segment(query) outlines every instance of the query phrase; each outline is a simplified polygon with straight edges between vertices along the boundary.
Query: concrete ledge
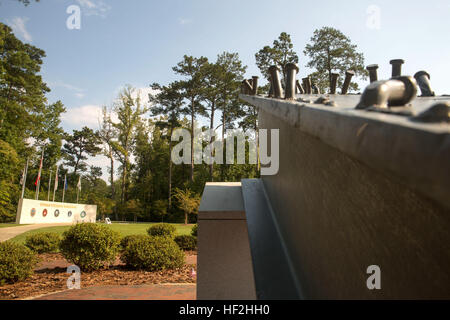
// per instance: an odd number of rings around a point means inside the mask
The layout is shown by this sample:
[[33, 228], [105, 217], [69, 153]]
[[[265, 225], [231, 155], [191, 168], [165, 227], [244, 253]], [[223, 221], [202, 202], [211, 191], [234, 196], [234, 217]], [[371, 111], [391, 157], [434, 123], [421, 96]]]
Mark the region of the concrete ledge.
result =
[[253, 270], [248, 234], [242, 195], [241, 183], [207, 183], [204, 190], [198, 214], [198, 247], [197, 270], [197, 300], [219, 300], [223, 299], [236, 300], [252, 300], [256, 298]]
[[[386, 175], [394, 177], [444, 206], [450, 209], [450, 124], [424, 124], [411, 121], [406, 117], [354, 109], [360, 96], [333, 96], [332, 100], [338, 101], [339, 107], [330, 107], [322, 105], [268, 98], [257, 96], [239, 95], [242, 99], [299, 130], [314, 137], [348, 155], [381, 172]], [[444, 97], [416, 99], [415, 110], [422, 110], [436, 102], [449, 99]]]

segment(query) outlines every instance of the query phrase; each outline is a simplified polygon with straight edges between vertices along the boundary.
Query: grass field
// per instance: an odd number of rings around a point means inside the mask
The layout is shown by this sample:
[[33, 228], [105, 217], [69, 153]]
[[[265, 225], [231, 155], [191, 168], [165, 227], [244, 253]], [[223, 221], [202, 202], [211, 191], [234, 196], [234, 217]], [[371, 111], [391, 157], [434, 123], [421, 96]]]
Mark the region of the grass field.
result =
[[[113, 230], [117, 231], [123, 236], [134, 234], [146, 234], [147, 229], [152, 225], [157, 223], [129, 223], [131, 224], [123, 223], [112, 224], [107, 226]], [[62, 235], [62, 233], [70, 228], [70, 226], [57, 226], [55, 227], [46, 227], [34, 230], [31, 230], [21, 234], [11, 239], [13, 241], [20, 243], [24, 243], [26, 236], [33, 234], [44, 232], [54, 232]], [[183, 235], [190, 234], [193, 225], [191, 224], [186, 225], [182, 224], [173, 224], [176, 228], [176, 235]]]
[[12, 227], [19, 226], [23, 226], [27, 224], [23, 224], [9, 223], [0, 223], [0, 228]]

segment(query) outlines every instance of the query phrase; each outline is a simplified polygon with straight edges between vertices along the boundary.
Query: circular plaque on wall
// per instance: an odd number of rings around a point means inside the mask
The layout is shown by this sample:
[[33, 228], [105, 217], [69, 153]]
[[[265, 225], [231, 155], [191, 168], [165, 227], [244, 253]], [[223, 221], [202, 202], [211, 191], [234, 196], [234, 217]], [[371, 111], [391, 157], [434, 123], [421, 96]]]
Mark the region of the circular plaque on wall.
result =
[[46, 216], [48, 212], [47, 209], [44, 209], [42, 213], [43, 217], [45, 217]]
[[57, 208], [54, 212], [54, 216], [57, 217], [59, 216], [60, 212]]

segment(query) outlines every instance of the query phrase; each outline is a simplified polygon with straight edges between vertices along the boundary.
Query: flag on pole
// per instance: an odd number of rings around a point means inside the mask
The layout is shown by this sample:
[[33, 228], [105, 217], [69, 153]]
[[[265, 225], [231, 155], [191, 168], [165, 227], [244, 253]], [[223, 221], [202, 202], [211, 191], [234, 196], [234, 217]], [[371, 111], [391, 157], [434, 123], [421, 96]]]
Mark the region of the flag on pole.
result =
[[[24, 167], [20, 181], [20, 185], [23, 185], [25, 181], [25, 178], [27, 166], [26, 164]], [[28, 161], [27, 159], [27, 163], [28, 165]]]
[[59, 166], [57, 166], [55, 177], [54, 187], [54, 191], [56, 191], [58, 188], [58, 180], [59, 180], [58, 178]]
[[44, 150], [42, 150], [41, 158], [40, 163], [38, 174], [37, 178], [35, 182], [35, 186], [37, 186], [39, 181], [40, 181], [42, 168], [43, 164], [43, 160]]
[[23, 172], [22, 177], [20, 182], [22, 186], [21, 198], [25, 197], [24, 196], [26, 181], [28, 166], [29, 160], [27, 157], [27, 161]]
[[65, 190], [67, 190], [67, 182], [66, 175], [65, 173], [64, 180], [63, 193], [62, 198], [62, 202], [64, 202]]
[[77, 185], [77, 204], [79, 200], [79, 194], [81, 190], [81, 176], [79, 176], [79, 179]]
[[39, 194], [40, 184], [41, 174], [43, 163], [44, 149], [46, 148], [43, 148], [42, 151], [40, 163], [38, 174], [38, 176], [35, 182], [36, 188], [36, 192], [35, 199], [38, 200], [39, 198]]
[[58, 187], [58, 176], [59, 166], [57, 165], [55, 177], [54, 188], [53, 197], [53, 201], [55, 201], [55, 194]]
[[77, 185], [78, 190], [81, 191], [81, 176], [79, 176], [79, 179]]

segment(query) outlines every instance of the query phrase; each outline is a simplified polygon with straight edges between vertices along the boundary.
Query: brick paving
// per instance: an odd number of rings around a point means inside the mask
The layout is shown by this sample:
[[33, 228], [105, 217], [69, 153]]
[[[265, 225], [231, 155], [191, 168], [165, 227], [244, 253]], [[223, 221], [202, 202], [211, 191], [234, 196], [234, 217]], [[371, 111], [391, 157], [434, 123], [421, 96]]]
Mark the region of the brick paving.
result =
[[79, 289], [66, 290], [61, 292], [54, 293], [34, 298], [34, 300], [196, 300], [196, 284], [152, 284], [150, 285], [116, 286], [105, 286], [91, 287]]

